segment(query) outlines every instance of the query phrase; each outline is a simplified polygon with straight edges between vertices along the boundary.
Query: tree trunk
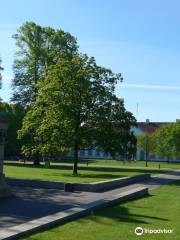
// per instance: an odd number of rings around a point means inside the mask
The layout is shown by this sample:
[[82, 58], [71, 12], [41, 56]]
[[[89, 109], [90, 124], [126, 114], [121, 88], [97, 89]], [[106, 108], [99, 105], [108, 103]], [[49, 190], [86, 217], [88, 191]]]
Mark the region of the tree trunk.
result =
[[147, 151], [145, 156], [146, 162], [146, 167], [148, 167], [148, 155]]
[[38, 152], [36, 155], [35, 153], [34, 160], [33, 164], [36, 166], [40, 166], [40, 156]]
[[73, 174], [76, 175], [77, 175], [78, 171], [78, 145], [77, 140], [74, 145], [74, 159]]

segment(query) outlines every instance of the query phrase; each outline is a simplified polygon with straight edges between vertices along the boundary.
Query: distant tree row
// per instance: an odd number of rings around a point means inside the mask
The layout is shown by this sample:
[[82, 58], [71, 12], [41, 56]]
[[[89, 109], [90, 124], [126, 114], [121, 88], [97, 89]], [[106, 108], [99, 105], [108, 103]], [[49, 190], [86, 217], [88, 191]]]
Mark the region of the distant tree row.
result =
[[151, 134], [145, 134], [141, 136], [138, 137], [138, 147], [146, 154], [145, 159], [149, 157], [151, 155], [163, 157], [167, 157], [168, 162], [171, 158], [175, 157], [180, 158], [180, 122], [176, 122], [176, 123], [169, 124], [165, 124], [163, 125], [153, 133]]

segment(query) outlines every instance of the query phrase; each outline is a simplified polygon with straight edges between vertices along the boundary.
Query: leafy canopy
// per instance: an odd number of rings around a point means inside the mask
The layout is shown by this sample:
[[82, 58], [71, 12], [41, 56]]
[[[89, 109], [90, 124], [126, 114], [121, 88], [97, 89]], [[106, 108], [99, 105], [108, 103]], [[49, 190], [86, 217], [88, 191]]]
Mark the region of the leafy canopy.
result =
[[176, 123], [163, 125], [153, 134], [154, 148], [154, 153], [158, 155], [159, 156], [171, 158], [169, 157], [180, 157], [180, 122], [178, 122]]
[[64, 31], [60, 29], [55, 30], [55, 29], [48, 27], [42, 27], [32, 22], [26, 22], [18, 29], [16, 34], [13, 35], [14, 40], [15, 39], [18, 50], [14, 62], [13, 71], [14, 69], [13, 90], [13, 95], [12, 100], [25, 106], [29, 105], [35, 100], [37, 91], [37, 85], [39, 81], [43, 79], [44, 76], [46, 76], [46, 71], [49, 66], [56, 63], [59, 57], [70, 58], [72, 53], [77, 51], [77, 45], [76, 40], [71, 34]]
[[5, 144], [5, 155], [8, 156], [15, 156], [20, 155], [23, 142], [22, 141], [17, 139], [17, 131], [21, 128], [22, 124], [22, 120], [25, 114], [25, 110], [23, 109], [21, 105], [17, 104], [8, 103], [2, 102], [0, 102], [0, 111], [5, 112], [8, 123], [8, 127], [7, 136]]
[[145, 133], [143, 134], [138, 136], [137, 139], [137, 147], [146, 154], [146, 155], [148, 159], [149, 155], [154, 153], [154, 144], [153, 135], [149, 133]]
[[96, 147], [99, 147], [115, 156], [115, 154], [120, 154], [124, 153], [126, 147], [129, 142], [135, 143], [135, 137], [130, 132], [130, 127], [135, 125], [136, 121], [132, 114], [126, 110], [122, 100], [115, 95], [115, 85], [122, 80], [121, 74], [115, 74], [109, 69], [98, 66], [94, 58], [89, 58], [85, 55], [77, 54], [73, 54], [71, 59], [60, 58], [55, 65], [49, 67], [47, 76], [38, 85], [38, 92], [36, 100], [26, 115], [24, 120], [22, 129], [19, 132], [19, 138], [28, 138], [28, 143], [24, 145], [23, 149], [25, 154], [30, 154], [35, 152], [39, 152], [43, 154], [51, 153], [52, 154], [65, 150], [71, 150], [76, 152], [80, 149]]

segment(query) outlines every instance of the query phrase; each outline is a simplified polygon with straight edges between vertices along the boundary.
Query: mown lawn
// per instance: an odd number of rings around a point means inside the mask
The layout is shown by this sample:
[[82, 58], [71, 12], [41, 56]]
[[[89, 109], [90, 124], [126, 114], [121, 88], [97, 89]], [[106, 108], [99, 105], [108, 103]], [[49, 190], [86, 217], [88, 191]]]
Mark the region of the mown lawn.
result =
[[93, 182], [111, 179], [114, 178], [129, 176], [146, 173], [157, 174], [164, 173], [171, 169], [175, 169], [180, 168], [180, 164], [165, 163], [161, 163], [160, 170], [159, 167], [159, 163], [148, 163], [148, 167], [145, 167], [145, 162], [123, 163], [118, 161], [112, 160], [89, 160], [88, 166], [86, 165], [86, 161], [82, 161], [79, 165], [79, 173], [77, 176], [73, 176], [72, 171], [72, 163], [53, 163], [50, 168], [39, 167], [35, 167], [31, 164], [27, 164], [24, 166], [23, 164], [6, 162], [4, 169], [5, 175], [8, 177], [18, 178], [25, 179], [38, 179], [50, 181], [54, 181], [77, 182]]
[[[23, 239], [30, 240], [134, 240], [138, 239], [149, 240], [180, 240], [180, 181], [177, 181], [172, 184], [157, 189], [150, 192], [150, 196], [137, 200], [132, 201], [113, 207], [105, 208], [101, 210], [95, 211], [93, 215], [86, 217], [80, 219], [66, 224], [31, 236]], [[173, 234], [145, 234], [141, 236], [137, 236], [134, 234], [134, 230], [137, 226], [141, 226], [142, 228], [153, 229], [173, 229]]]

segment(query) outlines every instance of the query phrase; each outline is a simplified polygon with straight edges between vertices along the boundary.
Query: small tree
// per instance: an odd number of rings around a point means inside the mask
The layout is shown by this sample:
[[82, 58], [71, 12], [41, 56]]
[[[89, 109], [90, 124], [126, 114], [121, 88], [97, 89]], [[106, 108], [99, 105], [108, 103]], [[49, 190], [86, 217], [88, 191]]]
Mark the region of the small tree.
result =
[[174, 149], [174, 154], [176, 157], [180, 157], [180, 121], [177, 121], [176, 124], [173, 125], [172, 136], [173, 134]]
[[156, 155], [169, 158], [168, 159], [168, 162], [171, 157], [179, 157], [180, 155], [180, 123], [173, 123], [175, 124], [162, 125], [153, 135], [154, 148], [153, 150]]
[[166, 157], [169, 159], [172, 155], [172, 147], [171, 130], [171, 126], [169, 125], [165, 125], [163, 126], [162, 126], [154, 133], [153, 138], [156, 144], [155, 149], [154, 147], [154, 152], [155, 152], [157, 156]]
[[137, 137], [137, 146], [139, 150], [144, 152], [145, 154], [145, 159], [143, 160], [146, 160], [146, 165], [147, 167], [147, 162], [150, 154], [153, 153], [154, 145], [153, 139], [152, 138], [152, 134], [146, 133], [144, 133], [144, 134]]
[[[125, 109], [122, 100], [116, 97], [114, 93], [116, 83], [122, 80], [121, 74], [115, 74], [110, 70], [97, 65], [94, 58], [88, 58], [86, 55], [74, 54], [72, 59], [59, 59], [56, 65], [50, 67], [47, 76], [38, 86], [38, 93], [36, 101], [28, 112], [24, 120], [22, 129], [19, 132], [19, 137], [22, 138], [32, 139], [28, 143], [24, 145], [23, 150], [25, 153], [34, 152], [39, 152], [44, 155], [48, 154], [52, 154], [65, 150], [73, 152], [73, 158], [74, 162], [73, 173], [77, 175], [78, 165], [78, 149], [91, 148], [97, 146], [108, 152], [113, 156], [123, 153], [124, 145], [136, 138], [130, 132], [131, 126], [135, 125], [136, 121], [132, 114]], [[28, 138], [30, 134], [33, 138]]]

